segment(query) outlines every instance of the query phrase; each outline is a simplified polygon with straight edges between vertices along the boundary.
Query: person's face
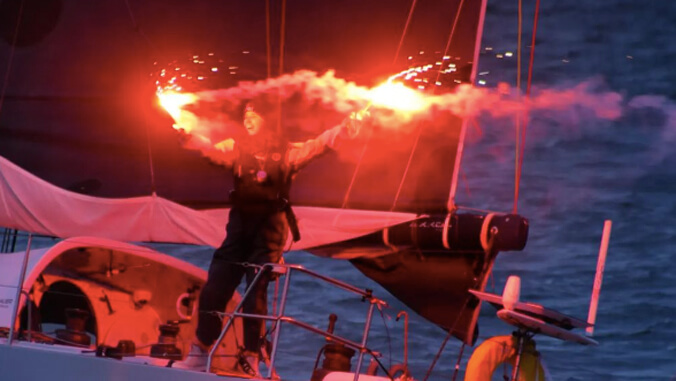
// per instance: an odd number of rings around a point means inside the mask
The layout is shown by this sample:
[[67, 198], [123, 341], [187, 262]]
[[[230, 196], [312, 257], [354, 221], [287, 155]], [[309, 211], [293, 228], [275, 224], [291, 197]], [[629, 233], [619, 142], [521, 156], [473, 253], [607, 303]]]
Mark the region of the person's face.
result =
[[248, 134], [251, 136], [258, 134], [264, 126], [264, 119], [257, 113], [253, 111], [246, 111], [244, 117], [244, 126]]

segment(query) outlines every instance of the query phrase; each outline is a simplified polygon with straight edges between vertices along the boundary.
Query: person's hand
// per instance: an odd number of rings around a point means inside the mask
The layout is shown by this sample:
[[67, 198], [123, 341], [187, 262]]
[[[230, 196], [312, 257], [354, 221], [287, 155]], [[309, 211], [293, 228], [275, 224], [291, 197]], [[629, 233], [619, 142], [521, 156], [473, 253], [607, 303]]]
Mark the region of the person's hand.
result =
[[174, 126], [174, 128], [177, 132], [178, 140], [181, 145], [184, 146], [190, 141], [191, 137], [189, 133], [188, 134], [184, 128]]
[[205, 149], [212, 148], [212, 143], [209, 138], [193, 132], [189, 132], [184, 129], [179, 127], [177, 128], [175, 127], [178, 136], [178, 140], [182, 147], [190, 149], [197, 149], [201, 150]]
[[357, 112], [352, 112], [349, 117], [344, 120], [343, 125], [347, 132], [349, 137], [352, 138], [356, 137], [365, 123], [370, 117], [370, 114], [368, 110], [362, 110]]

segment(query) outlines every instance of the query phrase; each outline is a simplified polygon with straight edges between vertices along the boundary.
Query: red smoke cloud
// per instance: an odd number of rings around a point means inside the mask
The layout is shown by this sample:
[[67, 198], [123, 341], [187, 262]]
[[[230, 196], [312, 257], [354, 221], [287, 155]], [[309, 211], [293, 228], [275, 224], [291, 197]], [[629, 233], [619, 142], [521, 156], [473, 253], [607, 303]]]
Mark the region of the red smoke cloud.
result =
[[424, 106], [414, 110], [393, 109], [374, 102], [375, 88], [364, 87], [337, 77], [332, 70], [320, 75], [313, 71], [303, 70], [257, 82], [241, 82], [237, 87], [194, 93], [196, 102], [183, 106], [180, 117], [176, 119], [176, 127], [198, 138], [190, 140], [192, 149], [202, 149], [223, 139], [241, 134], [241, 106], [244, 101], [254, 99], [265, 105], [274, 119], [279, 116], [278, 111], [282, 110], [281, 118], [283, 127], [296, 132], [291, 138], [300, 140], [313, 137], [325, 129], [337, 124], [350, 113], [362, 109], [373, 102], [371, 110], [373, 131], [391, 130], [409, 133], [419, 122], [434, 121], [438, 124], [447, 115], [455, 115], [463, 118], [489, 115], [496, 118], [512, 117], [519, 113], [525, 117], [526, 112], [584, 110], [585, 115], [592, 115], [597, 118], [613, 120], [619, 118], [623, 114], [622, 96], [616, 92], [596, 90], [593, 81], [586, 82], [567, 88], [546, 88], [534, 90], [530, 97], [519, 96], [516, 91], [503, 84], [497, 88], [474, 87], [466, 84], [457, 86], [453, 92], [438, 95], [419, 92], [418, 97]]

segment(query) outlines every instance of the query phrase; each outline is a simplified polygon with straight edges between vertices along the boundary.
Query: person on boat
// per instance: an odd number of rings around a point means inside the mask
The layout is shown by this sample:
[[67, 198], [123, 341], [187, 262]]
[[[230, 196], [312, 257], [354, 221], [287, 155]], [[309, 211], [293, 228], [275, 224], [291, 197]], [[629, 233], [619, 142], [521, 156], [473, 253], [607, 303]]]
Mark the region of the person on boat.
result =
[[[260, 109], [255, 103], [248, 102], [244, 108], [243, 119], [246, 136], [238, 141], [228, 139], [214, 145], [209, 156], [219, 155], [219, 161], [233, 169], [234, 189], [231, 193], [231, 207], [224, 241], [215, 251], [209, 267], [207, 280], [200, 294], [196, 339], [186, 360], [173, 366], [197, 370], [206, 370], [208, 352], [222, 331], [222, 320], [215, 312], [222, 312], [244, 276], [249, 287], [260, 265], [279, 262], [290, 230], [296, 242], [300, 238], [298, 228], [288, 199], [292, 176], [316, 157], [337, 146], [341, 139], [354, 138], [360, 129], [364, 115], [354, 113], [341, 124], [322, 133], [316, 138], [300, 143], [289, 143], [268, 127]], [[258, 368], [262, 338], [263, 321], [259, 319], [244, 319], [244, 346], [238, 357], [240, 368], [252, 376], [259, 375]], [[263, 274], [261, 279], [252, 288], [243, 305], [243, 313], [267, 315], [267, 288], [271, 274]]]

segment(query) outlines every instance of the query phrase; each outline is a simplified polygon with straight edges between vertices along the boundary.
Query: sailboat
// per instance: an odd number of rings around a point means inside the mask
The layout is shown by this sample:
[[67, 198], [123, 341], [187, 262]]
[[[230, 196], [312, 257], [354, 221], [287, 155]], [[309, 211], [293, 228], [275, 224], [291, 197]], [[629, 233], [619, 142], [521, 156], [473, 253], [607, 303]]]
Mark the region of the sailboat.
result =
[[[384, 8], [379, 2], [349, 1], [328, 5], [322, 3], [174, 1], [152, 2], [2, 2], [3, 12], [11, 21], [3, 30], [1, 71], [6, 74], [0, 101], [0, 225], [9, 229], [6, 238], [19, 231], [31, 233], [22, 252], [5, 241], [0, 262], [0, 369], [10, 379], [211, 379], [215, 376], [242, 378], [231, 373], [241, 336], [238, 315], [241, 296], [235, 297], [221, 314], [229, 322], [204, 374], [171, 367], [186, 356], [194, 332], [197, 296], [207, 277], [202, 269], [147, 247], [146, 243], [218, 246], [223, 239], [232, 184], [226, 171], [194, 150], [184, 149], [173, 126], [176, 122], [157, 102], [157, 86], [180, 83], [184, 92], [210, 87], [212, 97], [225, 87], [227, 96], [271, 96], [254, 90], [268, 85], [278, 92], [267, 102], [280, 105], [279, 117], [289, 138], [308, 139], [308, 114], [316, 132], [343, 118], [346, 111], [365, 106], [366, 98], [351, 98], [337, 107], [336, 85], [386, 79], [396, 72], [400, 81], [423, 91], [447, 92], [475, 82], [486, 1], [450, 0], [417, 4], [401, 1]], [[413, 120], [399, 130], [375, 130], [342, 152], [329, 153], [297, 174], [291, 195], [302, 238], [290, 248], [349, 262], [439, 329], [469, 345], [477, 343], [479, 311], [482, 299], [500, 306], [503, 301], [483, 292], [498, 252], [524, 249], [528, 234], [528, 219], [517, 214], [473, 213], [461, 210], [454, 201], [468, 119], [440, 109], [433, 119]], [[368, 330], [374, 309], [386, 303], [381, 296], [294, 264], [269, 264], [284, 282], [281, 301], [271, 319], [274, 330], [267, 359], [268, 378], [273, 378], [279, 337], [283, 325], [296, 325], [327, 339], [322, 366], [315, 363], [313, 379], [391, 379], [393, 368], [380, 377], [365, 363], [371, 358], [378, 365], [378, 351], [368, 347]], [[362, 341], [353, 341], [332, 331], [283, 315], [290, 277], [298, 271], [368, 301]], [[521, 314], [538, 321], [543, 316], [569, 330], [589, 324], [513, 302], [504, 314], [523, 327]], [[308, 94], [309, 83], [333, 83], [328, 103], [325, 92]], [[235, 104], [213, 102], [200, 105], [230, 116]], [[35, 236], [57, 238], [47, 247], [35, 249], [31, 244]], [[397, 46], [390, 36], [404, 25], [405, 34]], [[327, 67], [313, 59], [321, 55], [334, 71], [316, 75]], [[280, 41], [273, 41], [271, 29], [282, 30]], [[287, 96], [280, 95], [290, 82], [296, 83]], [[440, 29], [447, 43], [439, 48]], [[217, 120], [229, 127], [234, 118]], [[432, 58], [431, 68], [419, 64]], [[274, 62], [280, 75], [272, 75]]]

